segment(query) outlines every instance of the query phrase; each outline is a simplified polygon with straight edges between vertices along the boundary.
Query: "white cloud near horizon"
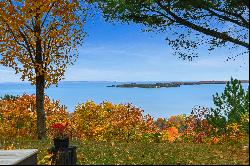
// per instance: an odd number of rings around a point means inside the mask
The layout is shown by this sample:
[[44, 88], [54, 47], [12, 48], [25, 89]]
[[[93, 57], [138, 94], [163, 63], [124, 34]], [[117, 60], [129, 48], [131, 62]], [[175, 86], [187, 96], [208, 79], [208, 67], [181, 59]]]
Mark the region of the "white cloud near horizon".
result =
[[20, 75], [16, 75], [14, 70], [8, 69], [5, 67], [1, 67], [0, 65], [0, 83], [5, 82], [21, 82], [20, 79]]
[[[135, 45], [127, 43], [104, 43], [106, 44], [95, 45], [91, 44], [87, 45], [79, 50], [79, 58], [74, 66], [69, 66], [65, 74], [65, 81], [183, 81], [192, 80], [196, 81], [203, 80], [228, 80], [232, 77], [240, 79], [249, 79], [249, 62], [244, 59], [240, 58], [234, 61], [225, 62], [227, 53], [210, 55], [203, 55], [193, 61], [184, 61], [179, 59], [171, 54], [171, 50], [165, 45], [161, 45], [144, 43], [140, 43]], [[20, 76], [15, 74], [14, 70], [0, 66], [0, 82], [20, 82]]]

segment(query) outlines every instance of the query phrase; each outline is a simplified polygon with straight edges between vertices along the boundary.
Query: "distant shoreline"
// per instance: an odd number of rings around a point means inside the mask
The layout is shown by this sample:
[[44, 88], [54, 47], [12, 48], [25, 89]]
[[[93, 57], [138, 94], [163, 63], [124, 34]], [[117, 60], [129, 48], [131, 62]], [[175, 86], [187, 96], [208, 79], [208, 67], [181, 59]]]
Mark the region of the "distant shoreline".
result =
[[[225, 84], [229, 81], [194, 81], [188, 82], [182, 81], [184, 82], [173, 82], [163, 83], [145, 84], [132, 83], [126, 84], [114, 85], [108, 86], [106, 87], [111, 87], [128, 88], [159, 88], [166, 87], [164, 88], [175, 87], [180, 87], [182, 85], [194, 85], [211, 84]], [[249, 83], [249, 80], [240, 80], [241, 83]]]
[[[198, 81], [196, 82], [171, 82], [173, 83], [177, 83], [183, 85], [193, 85], [208, 84], [225, 84], [229, 81]], [[249, 80], [238, 80], [242, 83], [249, 83]]]

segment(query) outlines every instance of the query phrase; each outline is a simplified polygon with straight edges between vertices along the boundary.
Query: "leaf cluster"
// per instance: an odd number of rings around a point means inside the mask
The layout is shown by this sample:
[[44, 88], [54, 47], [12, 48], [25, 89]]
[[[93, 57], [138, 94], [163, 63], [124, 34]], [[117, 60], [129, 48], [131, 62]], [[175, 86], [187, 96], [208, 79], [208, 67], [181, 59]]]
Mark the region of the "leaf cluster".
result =
[[16, 72], [21, 74], [21, 79], [23, 80], [28, 79], [32, 84], [36, 84], [36, 77], [43, 76], [47, 87], [52, 84], [56, 84], [63, 78], [66, 68], [74, 63], [78, 56], [78, 47], [83, 44], [83, 40], [86, 35], [84, 31], [84, 25], [86, 21], [87, 13], [87, 8], [82, 8], [81, 3], [77, 0], [28, 0], [24, 1], [16, 0], [5, 0], [0, 2], [0, 64], [13, 68]]

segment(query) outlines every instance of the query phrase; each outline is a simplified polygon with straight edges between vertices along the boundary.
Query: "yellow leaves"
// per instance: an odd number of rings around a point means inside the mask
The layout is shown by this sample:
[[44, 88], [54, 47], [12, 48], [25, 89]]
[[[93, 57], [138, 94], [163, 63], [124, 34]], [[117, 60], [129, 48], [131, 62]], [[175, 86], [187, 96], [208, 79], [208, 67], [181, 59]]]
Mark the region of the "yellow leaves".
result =
[[153, 124], [148, 121], [150, 117], [143, 117], [140, 110], [136, 108], [131, 105], [124, 105], [120, 104], [116, 105], [108, 102], [104, 102], [98, 105], [92, 101], [88, 101], [88, 102], [81, 104], [77, 106], [75, 111], [72, 115], [72, 122], [76, 128], [74, 129], [80, 132], [85, 133], [87, 139], [104, 140], [128, 140], [126, 141], [138, 140], [142, 137], [142, 133], [157, 131], [157, 127]]
[[[0, 137], [6, 137], [4, 138], [15, 137], [36, 138], [36, 120], [35, 103], [36, 99], [35, 95], [28, 95], [24, 94], [24, 95], [20, 97], [16, 100], [0, 100], [0, 115], [2, 115], [2, 121], [0, 121], [0, 126], [4, 125], [4, 127], [0, 128]], [[64, 107], [60, 106], [59, 102], [57, 101], [52, 102], [48, 97], [45, 97], [45, 110], [47, 118], [47, 126], [55, 122], [69, 122], [68, 117], [68, 113], [66, 112]], [[50, 137], [50, 130], [48, 127], [48, 134]]]
[[246, 134], [241, 127], [241, 125], [236, 123], [230, 123], [232, 124], [228, 124], [226, 127], [227, 131], [227, 134], [230, 140], [234, 142], [238, 142], [243, 140], [246, 136]]
[[38, 162], [39, 165], [52, 165], [52, 158], [53, 154], [49, 154], [45, 156], [40, 160]]
[[[16, 73], [20, 72], [22, 75], [22, 79], [27, 78], [33, 84], [35, 84], [35, 80], [36, 74], [40, 75], [44, 74], [41, 69], [38, 73], [33, 72], [37, 66], [33, 63], [37, 52], [37, 40], [41, 40], [41, 47], [42, 51], [40, 52], [43, 57], [43, 62], [44, 66], [40, 67], [46, 71], [46, 87], [52, 84], [57, 84], [63, 77], [67, 65], [73, 64], [78, 56], [76, 45], [82, 44], [81, 40], [85, 37], [85, 33], [82, 30], [83, 23], [81, 20], [81, 15], [76, 11], [80, 4], [67, 1], [55, 0], [29, 0], [21, 1], [13, 0], [11, 5], [8, 1], [0, 2], [0, 45], [1, 63], [7, 66], [14, 68], [18, 65], [18, 69], [16, 69]], [[37, 27], [41, 27], [41, 34], [38, 30]], [[83, 13], [82, 17], [85, 17]]]
[[[50, 138], [53, 134], [50, 125], [59, 122], [68, 124], [67, 130], [70, 134], [71, 138], [81, 140], [114, 141], [144, 141], [144, 137], [146, 141], [167, 141], [171, 143], [174, 142], [205, 143], [214, 144], [219, 143], [223, 143], [227, 141], [239, 141], [246, 137], [241, 128], [241, 125], [234, 123], [227, 125], [227, 130], [225, 134], [221, 135], [212, 135], [208, 131], [207, 126], [209, 125], [207, 121], [203, 120], [200, 123], [200, 128], [197, 128], [197, 122], [192, 119], [184, 120], [185, 124], [183, 124], [183, 117], [179, 116], [169, 118], [168, 120], [158, 119], [157, 123], [165, 123], [169, 124], [160, 131], [155, 124], [153, 119], [150, 115], [142, 116], [142, 110], [129, 104], [113, 104], [106, 101], [100, 104], [97, 104], [92, 101], [77, 105], [74, 112], [69, 116], [65, 106], [60, 105], [60, 100], [52, 101], [47, 97], [45, 97], [45, 106], [47, 133]], [[14, 100], [0, 100], [0, 140], [2, 136], [6, 138], [13, 137], [23, 137], [36, 138], [36, 120], [37, 120], [35, 103], [36, 99], [35, 95], [24, 95]]]
[[162, 131], [162, 140], [164, 141], [168, 141], [172, 143], [173, 142], [177, 139], [180, 135], [177, 128], [175, 127], [169, 127], [171, 128], [167, 128], [167, 129]]

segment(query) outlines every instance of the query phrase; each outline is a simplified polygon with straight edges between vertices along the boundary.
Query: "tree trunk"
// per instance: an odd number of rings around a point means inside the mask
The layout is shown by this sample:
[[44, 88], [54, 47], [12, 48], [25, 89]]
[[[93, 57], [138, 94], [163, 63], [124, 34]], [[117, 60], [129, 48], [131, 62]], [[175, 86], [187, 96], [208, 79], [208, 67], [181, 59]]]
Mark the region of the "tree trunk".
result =
[[38, 139], [41, 139], [45, 137], [46, 135], [46, 120], [44, 108], [44, 92], [45, 82], [44, 75], [41, 75], [36, 77], [36, 103], [37, 121], [37, 129]]
[[37, 122], [37, 129], [38, 139], [41, 139], [46, 137], [46, 118], [44, 108], [44, 99], [45, 79], [45, 74], [43, 69], [43, 65], [42, 48], [41, 35], [40, 18], [38, 13], [35, 18], [35, 27], [34, 27], [36, 39], [36, 49], [35, 62], [36, 82], [36, 102]]
[[37, 121], [37, 129], [38, 139], [41, 139], [45, 137], [46, 135], [46, 120], [44, 108], [44, 98], [45, 80], [44, 73], [42, 69], [43, 64], [42, 55], [41, 45], [41, 41], [39, 38], [36, 42], [36, 58], [35, 56], [36, 64], [39, 66], [36, 66], [36, 103]]

